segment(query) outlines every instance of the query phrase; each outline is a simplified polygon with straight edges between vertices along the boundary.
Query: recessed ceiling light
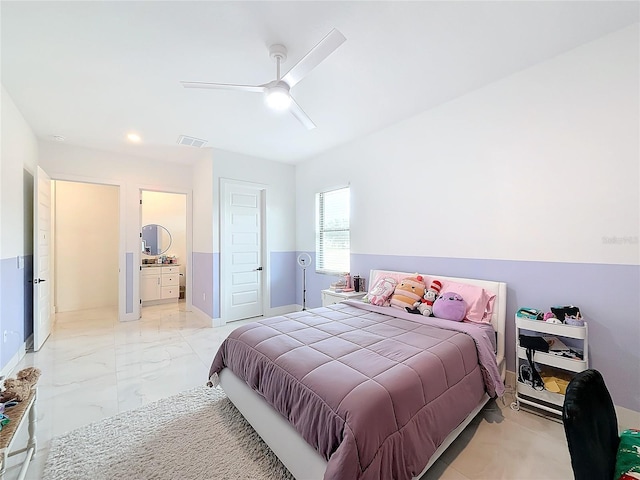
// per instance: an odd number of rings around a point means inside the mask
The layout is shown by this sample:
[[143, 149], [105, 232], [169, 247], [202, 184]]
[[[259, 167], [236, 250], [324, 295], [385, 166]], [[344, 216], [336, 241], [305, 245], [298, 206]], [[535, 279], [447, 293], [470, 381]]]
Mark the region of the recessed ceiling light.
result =
[[52, 138], [57, 141], [60, 142], [62, 142], [66, 140], [64, 136], [60, 135], [53, 135]]
[[129, 133], [127, 136], [128, 139], [132, 142], [136, 143], [141, 141], [141, 137], [138, 135], [134, 133]]

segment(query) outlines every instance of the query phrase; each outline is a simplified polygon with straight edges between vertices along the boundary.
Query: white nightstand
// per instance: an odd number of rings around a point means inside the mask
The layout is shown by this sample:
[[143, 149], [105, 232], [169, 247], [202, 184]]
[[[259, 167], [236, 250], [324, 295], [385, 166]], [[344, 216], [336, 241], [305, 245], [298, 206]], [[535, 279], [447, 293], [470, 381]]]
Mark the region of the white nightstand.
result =
[[322, 306], [324, 307], [341, 302], [344, 300], [361, 300], [365, 296], [366, 292], [336, 292], [329, 289], [326, 289], [321, 291], [322, 297]]

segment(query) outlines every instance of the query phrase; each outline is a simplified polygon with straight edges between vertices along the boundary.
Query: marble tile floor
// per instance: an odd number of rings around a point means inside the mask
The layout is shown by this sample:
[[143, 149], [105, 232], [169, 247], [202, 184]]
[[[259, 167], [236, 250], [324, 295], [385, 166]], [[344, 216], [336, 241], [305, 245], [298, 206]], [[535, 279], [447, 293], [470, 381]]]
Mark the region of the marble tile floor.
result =
[[[27, 479], [41, 479], [51, 439], [70, 430], [178, 393], [205, 383], [211, 361], [220, 344], [233, 329], [247, 321], [235, 322], [223, 327], [212, 328], [200, 317], [184, 310], [184, 303], [144, 307], [141, 320], [131, 322], [118, 322], [116, 309], [98, 309], [57, 314], [52, 334], [39, 352], [27, 354], [17, 367], [36, 366], [43, 371], [39, 383], [37, 439], [38, 450], [27, 472]], [[524, 410], [514, 411], [508, 408], [513, 396], [507, 393], [504, 406], [501, 401], [491, 401], [425, 475], [422, 480], [519, 479], [569, 479], [573, 477], [561, 421]], [[14, 480], [18, 477], [20, 455], [10, 458], [5, 480]], [[16, 445], [26, 444], [26, 427], [19, 432]]]

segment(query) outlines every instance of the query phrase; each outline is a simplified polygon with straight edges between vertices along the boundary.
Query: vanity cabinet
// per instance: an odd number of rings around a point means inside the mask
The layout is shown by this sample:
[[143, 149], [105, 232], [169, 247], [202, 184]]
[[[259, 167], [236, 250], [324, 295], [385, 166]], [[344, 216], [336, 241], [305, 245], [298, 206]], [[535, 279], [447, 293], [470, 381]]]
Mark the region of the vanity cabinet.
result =
[[141, 271], [140, 282], [140, 296], [143, 303], [155, 300], [160, 299], [161, 295], [160, 274], [160, 267], [143, 267]]
[[179, 265], [160, 265], [146, 265], [142, 266], [140, 280], [140, 294], [143, 305], [147, 305], [159, 303], [165, 303], [178, 300], [179, 294]]

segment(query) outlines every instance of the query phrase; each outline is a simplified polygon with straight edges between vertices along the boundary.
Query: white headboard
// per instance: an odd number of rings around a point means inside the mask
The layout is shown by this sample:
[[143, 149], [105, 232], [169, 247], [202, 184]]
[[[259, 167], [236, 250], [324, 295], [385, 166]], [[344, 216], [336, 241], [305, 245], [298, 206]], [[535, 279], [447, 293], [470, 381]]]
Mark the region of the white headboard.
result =
[[[506, 371], [505, 346], [506, 313], [507, 295], [507, 284], [503, 282], [475, 279], [442, 276], [425, 273], [419, 273], [423, 276], [478, 286], [496, 295], [491, 320], [492, 325], [497, 333], [497, 351], [496, 355], [499, 368], [504, 381]], [[403, 272], [383, 270], [371, 270], [369, 278], [369, 288], [374, 279], [378, 278], [380, 274], [389, 274], [395, 277], [413, 276], [417, 272]]]

